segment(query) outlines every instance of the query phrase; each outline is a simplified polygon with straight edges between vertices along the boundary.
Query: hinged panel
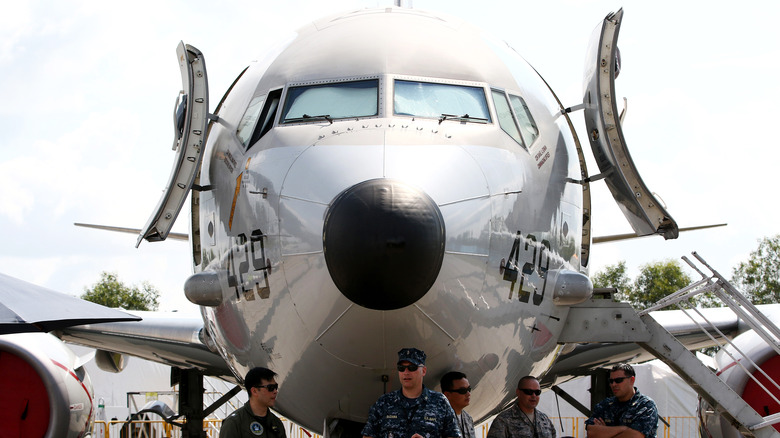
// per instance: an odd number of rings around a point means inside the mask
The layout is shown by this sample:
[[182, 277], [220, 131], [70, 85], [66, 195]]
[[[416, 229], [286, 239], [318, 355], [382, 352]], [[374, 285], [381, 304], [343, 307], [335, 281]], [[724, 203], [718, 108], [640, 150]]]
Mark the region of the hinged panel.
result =
[[585, 86], [583, 102], [585, 106], [584, 113], [589, 139], [596, 161], [615, 200], [635, 232], [638, 236], [661, 234], [667, 239], [677, 238], [679, 231], [675, 221], [645, 185], [636, 168], [627, 148], [618, 114], [614, 81], [619, 71], [619, 53], [616, 45], [623, 13], [622, 9], [616, 13], [608, 15], [604, 20], [601, 29], [596, 29], [591, 38], [586, 59]]
[[137, 243], [137, 247], [143, 239], [152, 242], [166, 239], [175, 221], [192, 186], [200, 166], [207, 133], [208, 113], [208, 87], [205, 63], [202, 53], [195, 47], [180, 42], [177, 51], [183, 87], [177, 103], [174, 115], [174, 126], [175, 134], [173, 148], [176, 152], [173, 168], [166, 188], [157, 206], [146, 225], [141, 231]]

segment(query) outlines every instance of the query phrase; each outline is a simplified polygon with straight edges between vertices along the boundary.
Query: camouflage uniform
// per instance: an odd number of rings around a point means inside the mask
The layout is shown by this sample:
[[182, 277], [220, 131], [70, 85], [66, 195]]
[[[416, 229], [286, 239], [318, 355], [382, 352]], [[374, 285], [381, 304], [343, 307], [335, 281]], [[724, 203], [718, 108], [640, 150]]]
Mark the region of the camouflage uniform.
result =
[[423, 387], [422, 394], [415, 399], [409, 399], [403, 396], [400, 389], [383, 395], [374, 403], [369, 412], [368, 420], [362, 431], [362, 435], [374, 438], [409, 438], [417, 432], [425, 438], [461, 437], [454, 412], [443, 394], [435, 392]]
[[533, 423], [530, 419], [520, 408], [516, 402], [511, 408], [500, 413], [493, 421], [487, 434], [487, 438], [556, 438], [556, 431], [552, 423], [547, 415], [540, 411], [535, 409]]
[[616, 397], [610, 397], [598, 403], [593, 411], [592, 415], [589, 419], [585, 421], [585, 425], [594, 425], [594, 418], [602, 418], [606, 426], [615, 426], [624, 425], [645, 435], [645, 438], [655, 438], [656, 434], [658, 419], [658, 414], [656, 405], [652, 399], [642, 394], [635, 387], [635, 394], [628, 402], [619, 402]]
[[286, 433], [283, 424], [280, 419], [269, 410], [266, 417], [259, 417], [254, 415], [251, 409], [249, 401], [241, 408], [236, 410], [224, 420], [220, 429], [219, 438], [286, 438]]
[[463, 438], [476, 438], [476, 435], [472, 418], [464, 409], [459, 416], [456, 413], [456, 418], [459, 429]]

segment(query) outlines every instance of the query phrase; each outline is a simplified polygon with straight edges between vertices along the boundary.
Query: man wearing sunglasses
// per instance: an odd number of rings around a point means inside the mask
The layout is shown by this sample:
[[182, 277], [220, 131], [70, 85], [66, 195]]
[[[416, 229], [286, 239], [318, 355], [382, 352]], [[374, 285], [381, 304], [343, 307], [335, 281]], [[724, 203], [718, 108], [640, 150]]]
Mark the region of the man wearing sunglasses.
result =
[[614, 365], [610, 372], [608, 382], [614, 396], [599, 402], [593, 410], [592, 416], [585, 421], [588, 438], [655, 438], [658, 420], [657, 408], [653, 400], [642, 394], [634, 387], [635, 377], [635, 372], [631, 365], [625, 364]]
[[556, 438], [556, 431], [549, 417], [544, 413], [536, 409], [541, 391], [539, 382], [534, 376], [525, 376], [519, 380], [516, 391], [517, 402], [508, 409], [498, 414], [493, 421], [487, 434], [487, 438]]
[[250, 370], [246, 375], [244, 382], [245, 387], [249, 396], [249, 400], [243, 407], [236, 410], [224, 420], [220, 429], [219, 438], [286, 438], [286, 433], [283, 424], [279, 418], [269, 410], [274, 406], [279, 386], [275, 380], [276, 373], [266, 368], [257, 367]]
[[465, 374], [457, 371], [452, 371], [445, 374], [440, 380], [440, 385], [443, 393], [449, 402], [454, 411], [459, 429], [463, 438], [477, 438], [473, 424], [473, 418], [463, 409], [470, 404], [471, 389], [472, 389]]
[[362, 432], [364, 438], [457, 438], [461, 437], [453, 410], [442, 393], [432, 391], [422, 385], [427, 370], [425, 366], [426, 353], [414, 348], [404, 348], [399, 351], [397, 366], [401, 389], [381, 395], [370, 409], [367, 422]]

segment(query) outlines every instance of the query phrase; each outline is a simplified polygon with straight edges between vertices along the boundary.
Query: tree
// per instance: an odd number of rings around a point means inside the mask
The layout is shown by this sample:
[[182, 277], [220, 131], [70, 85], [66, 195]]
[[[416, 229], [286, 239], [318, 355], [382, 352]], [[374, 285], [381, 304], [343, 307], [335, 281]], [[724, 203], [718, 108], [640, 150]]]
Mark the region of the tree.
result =
[[754, 304], [780, 303], [780, 234], [772, 237], [766, 237], [760, 240], [758, 248], [750, 253], [750, 259], [740, 263], [733, 269], [732, 282]]
[[119, 280], [116, 273], [109, 273], [105, 271], [101, 273], [101, 279], [90, 288], [85, 288], [85, 293], [81, 295], [82, 299], [113, 308], [122, 308], [126, 310], [158, 310], [159, 291], [148, 282], [142, 282], [141, 287], [134, 286], [129, 287]]
[[593, 276], [592, 281], [595, 288], [616, 288], [618, 291], [618, 299], [623, 299], [624, 296], [631, 293], [631, 281], [627, 275], [626, 270], [626, 261], [621, 261], [614, 265], [607, 265], [603, 271], [599, 271]]
[[[633, 307], [640, 310], [650, 307], [663, 298], [687, 286], [691, 283], [691, 279], [689, 275], [684, 272], [679, 262], [675, 260], [666, 260], [647, 264], [640, 267], [640, 274], [635, 280], [631, 296], [627, 297], [627, 301], [631, 303]], [[673, 308], [679, 308], [676, 304]]]
[[671, 294], [691, 283], [690, 277], [683, 271], [681, 265], [676, 261], [670, 260], [646, 264], [640, 267], [640, 273], [633, 283], [626, 273], [626, 266], [625, 261], [620, 261], [617, 265], [607, 265], [604, 270], [597, 273], [593, 276], [594, 287], [616, 287], [619, 293], [618, 299], [629, 302], [635, 309], [640, 310], [650, 307], [662, 298]]
[[[680, 263], [674, 260], [668, 260], [641, 265], [639, 276], [632, 282], [626, 274], [625, 262], [621, 261], [616, 265], [608, 265], [604, 271], [600, 271], [593, 276], [594, 287], [617, 287], [620, 292], [619, 300], [627, 301], [637, 310], [642, 310], [652, 306], [661, 299], [691, 284], [692, 280], [682, 269]], [[669, 306], [668, 309], [690, 308], [691, 306], [714, 307], [723, 305], [711, 292], [694, 296], [691, 301], [679, 305]], [[719, 348], [714, 347], [700, 349], [699, 351], [712, 357]]]

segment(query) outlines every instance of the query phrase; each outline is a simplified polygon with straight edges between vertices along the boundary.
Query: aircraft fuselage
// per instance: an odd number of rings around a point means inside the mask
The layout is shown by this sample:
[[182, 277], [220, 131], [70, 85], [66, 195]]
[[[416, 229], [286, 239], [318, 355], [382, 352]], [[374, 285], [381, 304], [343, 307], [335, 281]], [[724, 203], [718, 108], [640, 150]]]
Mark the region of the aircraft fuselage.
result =
[[557, 354], [557, 339], [568, 310], [565, 297], [559, 279], [587, 271], [583, 258], [583, 184], [576, 137], [558, 101], [538, 74], [506, 45], [461, 22], [413, 10], [390, 8], [354, 12], [312, 23], [287, 40], [268, 57], [253, 64], [239, 77], [215, 113], [220, 119], [211, 125], [198, 184], [208, 189], [193, 194], [193, 232], [196, 272], [217, 272], [222, 290], [222, 304], [202, 307], [206, 327], [237, 377], [258, 365], [278, 371], [281, 385], [276, 408], [293, 420], [317, 431], [326, 417], [365, 421], [370, 405], [385, 391], [397, 389], [396, 352], [403, 347], [416, 347], [428, 353], [426, 385], [435, 387], [440, 376], [451, 369], [466, 372], [474, 389], [469, 410], [475, 419], [484, 418], [510, 402], [519, 376], [544, 373]]

